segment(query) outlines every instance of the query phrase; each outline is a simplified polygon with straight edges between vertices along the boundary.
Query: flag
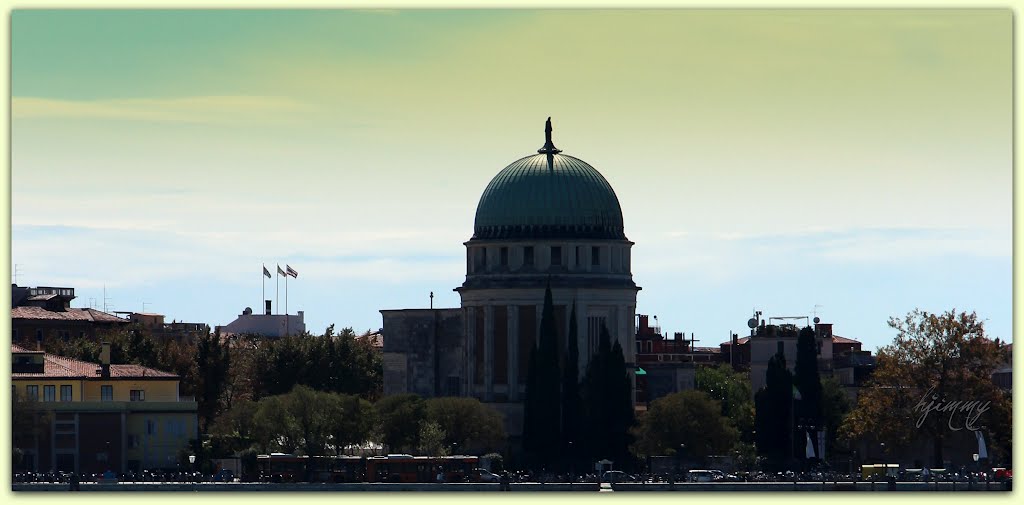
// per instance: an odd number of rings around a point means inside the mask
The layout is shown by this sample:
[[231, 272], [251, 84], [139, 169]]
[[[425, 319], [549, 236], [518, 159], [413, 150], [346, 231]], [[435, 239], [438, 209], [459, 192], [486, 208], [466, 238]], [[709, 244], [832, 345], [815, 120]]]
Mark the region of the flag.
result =
[[281, 269], [279, 265], [277, 267], [277, 273], [282, 276], [287, 276], [287, 274]]
[[815, 453], [812, 441], [808, 431], [806, 434], [806, 444], [805, 455], [807, 459], [811, 459], [815, 457]]
[[987, 450], [983, 435], [980, 430], [975, 430], [978, 446], [978, 453], [979, 459], [987, 459], [988, 457]]
[[263, 275], [268, 278], [271, 278], [272, 276], [268, 269], [267, 269], [264, 264], [263, 269]]
[[801, 395], [799, 391], [795, 385], [793, 385], [793, 389], [792, 394], [794, 399], [797, 400], [802, 400]]
[[298, 272], [286, 264], [286, 273], [294, 278], [297, 278]]

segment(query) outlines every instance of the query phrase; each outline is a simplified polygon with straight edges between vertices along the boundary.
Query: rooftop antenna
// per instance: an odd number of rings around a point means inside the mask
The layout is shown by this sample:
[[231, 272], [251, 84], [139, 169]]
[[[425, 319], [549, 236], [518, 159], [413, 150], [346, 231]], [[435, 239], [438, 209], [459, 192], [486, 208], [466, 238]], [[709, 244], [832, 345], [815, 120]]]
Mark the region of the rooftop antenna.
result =
[[815, 323], [819, 323], [819, 319], [817, 316], [817, 311], [819, 307], [823, 307], [823, 305], [817, 304], [815, 304], [813, 313], [814, 317]]
[[429, 293], [430, 303], [430, 309], [433, 309], [433, 302], [434, 294], [432, 291]]
[[23, 265], [19, 264], [15, 264], [14, 266], [14, 270], [13, 274], [14, 278], [14, 284], [19, 284], [20, 268]]
[[145, 313], [146, 313], [146, 306], [153, 303], [149, 302], [142, 302], [142, 312]]
[[108, 302], [112, 300], [111, 298], [107, 297], [106, 292], [105, 283], [103, 286], [103, 312], [109, 313], [108, 306]]

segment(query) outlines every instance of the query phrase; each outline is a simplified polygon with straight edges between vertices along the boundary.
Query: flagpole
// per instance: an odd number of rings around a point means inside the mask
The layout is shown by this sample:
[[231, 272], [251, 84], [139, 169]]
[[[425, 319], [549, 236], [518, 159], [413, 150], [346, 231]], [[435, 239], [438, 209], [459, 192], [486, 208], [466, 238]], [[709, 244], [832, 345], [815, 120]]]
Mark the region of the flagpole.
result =
[[264, 263], [263, 268], [263, 272], [261, 272], [262, 290], [262, 298], [257, 310], [261, 313], [265, 311], [265, 280], [266, 276], [264, 272], [266, 272], [266, 268]]
[[276, 276], [275, 274], [276, 280], [276, 300], [275, 302], [276, 308], [278, 312], [276, 313], [279, 313], [279, 283], [280, 275], [279, 275], [280, 270], [279, 265], [277, 265], [278, 273]]
[[[289, 320], [290, 318], [288, 314], [288, 283], [287, 278], [288, 280], [287, 270], [285, 277], [286, 283], [286, 313], [285, 311], [286, 319], [286, 331], [285, 335], [287, 336], [289, 332]], [[287, 269], [287, 264], [286, 267]]]

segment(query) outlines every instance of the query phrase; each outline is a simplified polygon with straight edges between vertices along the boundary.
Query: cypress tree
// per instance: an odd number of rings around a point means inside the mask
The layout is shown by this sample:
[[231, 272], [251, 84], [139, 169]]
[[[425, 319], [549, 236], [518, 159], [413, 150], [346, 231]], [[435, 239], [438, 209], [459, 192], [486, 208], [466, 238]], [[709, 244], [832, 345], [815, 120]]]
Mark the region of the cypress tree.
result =
[[562, 416], [561, 425], [563, 448], [563, 453], [567, 462], [571, 464], [578, 457], [583, 439], [580, 435], [583, 429], [582, 422], [582, 406], [578, 373], [578, 361], [579, 355], [577, 339], [578, 334], [576, 306], [574, 301], [570, 318], [568, 340], [562, 368], [562, 401], [561, 410]]
[[755, 411], [756, 441], [758, 452], [767, 457], [770, 466], [779, 469], [783, 468], [792, 455], [793, 445], [791, 415], [793, 387], [792, 374], [787, 370], [785, 356], [779, 352], [769, 360], [766, 373], [766, 385], [755, 396]]
[[[822, 386], [817, 367], [817, 344], [814, 330], [808, 326], [800, 331], [797, 344], [797, 354], [794, 369], [794, 381], [800, 393], [801, 398], [796, 401], [796, 411], [794, 415], [794, 422], [798, 424], [810, 424], [818, 427], [822, 427]], [[802, 455], [806, 438], [802, 435], [794, 439], [796, 454]], [[816, 443], [817, 437], [812, 435], [811, 439]]]
[[548, 468], [560, 458], [561, 446], [560, 371], [558, 359], [558, 330], [555, 318], [550, 284], [546, 287], [543, 307], [539, 340], [531, 358], [524, 411], [524, 448], [535, 466]]
[[632, 385], [625, 367], [624, 353], [618, 342], [611, 344], [611, 337], [606, 326], [602, 325], [597, 353], [590, 361], [584, 381], [584, 395], [583, 399], [586, 424], [587, 448], [591, 457], [597, 459], [607, 458], [622, 463], [628, 459], [629, 429], [633, 423], [632, 395]]
[[608, 372], [609, 390], [609, 419], [610, 423], [609, 430], [610, 453], [620, 465], [624, 465], [629, 457], [629, 446], [631, 442], [631, 436], [629, 431], [634, 422], [634, 412], [632, 400], [632, 383], [626, 368], [624, 353], [620, 344], [617, 339], [612, 346]]

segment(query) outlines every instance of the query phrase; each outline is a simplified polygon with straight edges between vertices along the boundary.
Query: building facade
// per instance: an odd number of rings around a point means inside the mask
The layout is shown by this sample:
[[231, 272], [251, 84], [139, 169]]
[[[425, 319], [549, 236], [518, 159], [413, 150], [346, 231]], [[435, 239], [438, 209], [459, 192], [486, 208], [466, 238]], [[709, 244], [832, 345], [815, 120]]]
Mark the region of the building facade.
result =
[[278, 338], [288, 335], [300, 335], [305, 333], [304, 312], [299, 310], [296, 315], [272, 314], [268, 300], [265, 314], [254, 313], [252, 309], [248, 307], [231, 323], [215, 328], [223, 335], [240, 335], [245, 334], [260, 335], [266, 337]]
[[634, 367], [634, 318], [638, 288], [631, 275], [631, 242], [625, 236], [621, 206], [610, 184], [595, 168], [575, 157], [565, 155], [552, 143], [550, 119], [546, 128], [546, 141], [541, 150], [510, 163], [490, 181], [478, 203], [472, 237], [466, 243], [466, 279], [456, 290], [462, 299], [460, 309], [429, 309], [424, 312], [382, 310], [384, 324], [385, 392], [432, 390], [433, 395], [455, 393], [480, 399], [504, 413], [510, 434], [520, 434], [529, 354], [538, 339], [545, 289], [551, 288], [560, 339], [560, 353], [566, 350], [570, 315], [575, 305], [577, 321], [580, 376], [597, 350], [602, 325], [621, 344], [629, 370]]
[[24, 454], [17, 469], [31, 471], [58, 471], [88, 473], [139, 471], [147, 469], [175, 469], [180, 450], [187, 448], [190, 441], [198, 437], [197, 404], [193, 399], [179, 396], [179, 376], [138, 365], [109, 364], [109, 344], [105, 344], [100, 364], [71, 359], [12, 345], [12, 394], [18, 399], [15, 409], [23, 409], [22, 415], [32, 415], [31, 430], [16, 424], [13, 433], [14, 446]]
[[95, 340], [110, 332], [119, 330], [127, 326], [129, 322], [112, 314], [89, 308], [73, 308], [69, 305], [75, 297], [74, 288], [62, 287], [24, 287], [13, 284], [12, 289], [12, 307], [11, 311], [12, 333], [12, 342], [21, 344], [28, 347], [39, 347], [44, 340], [55, 338], [67, 339], [74, 338], [87, 338]]

